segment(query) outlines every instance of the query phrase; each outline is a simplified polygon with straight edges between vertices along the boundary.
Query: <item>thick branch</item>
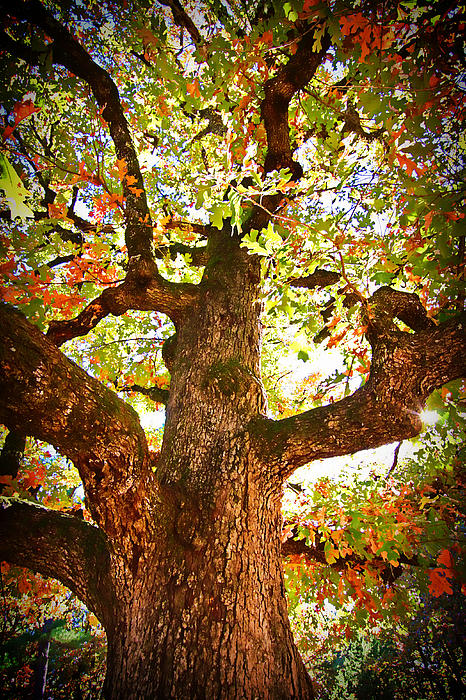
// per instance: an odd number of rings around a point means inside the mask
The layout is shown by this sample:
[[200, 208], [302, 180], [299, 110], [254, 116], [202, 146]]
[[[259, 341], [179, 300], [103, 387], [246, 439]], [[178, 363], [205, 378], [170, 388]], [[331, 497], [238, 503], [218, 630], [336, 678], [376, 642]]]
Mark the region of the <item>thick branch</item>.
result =
[[194, 223], [187, 221], [172, 219], [164, 224], [164, 229], [178, 229], [181, 231], [188, 233], [193, 232], [207, 239], [211, 236], [213, 231], [215, 233], [217, 229], [210, 226], [198, 223]]
[[165, 258], [167, 255], [170, 259], [175, 260], [178, 254], [183, 255], [189, 255], [191, 258], [191, 264], [194, 266], [205, 266], [208, 261], [208, 255], [206, 246], [191, 247], [191, 246], [180, 243], [171, 244], [160, 246], [155, 249], [155, 256], [158, 258]]
[[171, 9], [175, 24], [181, 28], [185, 28], [188, 32], [195, 43], [198, 44], [202, 38], [197, 28], [191, 18], [186, 12], [179, 1], [180, 0], [159, 0], [160, 4]]
[[[375, 337], [386, 330], [396, 330], [396, 325], [392, 322], [396, 318], [415, 331], [432, 328], [436, 325], [429, 317], [417, 294], [396, 290], [388, 286], [381, 287], [373, 294], [367, 304], [362, 296], [347, 286], [340, 290], [344, 294], [343, 305], [348, 308], [359, 302], [363, 302], [365, 306], [365, 318], [369, 326], [369, 338]], [[323, 288], [343, 280], [339, 273], [322, 269], [318, 269], [306, 277], [289, 279], [291, 287], [308, 289]], [[322, 315], [326, 321], [333, 311], [335, 298], [332, 298]]]
[[383, 127], [370, 132], [364, 130], [361, 124], [359, 114], [350, 101], [348, 101], [346, 110], [343, 115], [344, 119], [344, 123], [342, 131], [342, 135], [346, 132], [353, 133], [368, 142], [375, 141], [373, 140], [381, 139], [385, 130]]
[[262, 460], [275, 477], [287, 478], [296, 468], [314, 460], [343, 455], [413, 437], [421, 431], [422, 423], [419, 415], [430, 392], [451, 380], [466, 376], [466, 342], [465, 319], [458, 318], [438, 326], [430, 327], [413, 334], [385, 328], [383, 334], [372, 335], [373, 353], [370, 377], [367, 383], [351, 396], [332, 404], [314, 409], [292, 417], [278, 421], [261, 418], [251, 425], [250, 431]]
[[13, 431], [20, 431], [50, 443], [75, 463], [82, 478], [94, 519], [104, 529], [108, 520], [113, 521], [118, 510], [133, 509], [141, 495], [138, 490], [148, 477], [148, 450], [145, 435], [135, 411], [116, 395], [63, 355], [56, 346], [18, 312], [6, 305], [0, 305], [0, 322], [2, 329], [2, 345], [0, 351], [0, 421]]
[[176, 324], [180, 322], [185, 312], [197, 297], [197, 286], [187, 283], [172, 283], [159, 276], [143, 287], [139, 283], [139, 279], [132, 276], [130, 271], [123, 283], [114, 288], [109, 288], [103, 291], [101, 295], [92, 301], [88, 305], [76, 318], [68, 320], [52, 321], [49, 326], [47, 337], [58, 346], [73, 338], [86, 335], [92, 329], [104, 318], [108, 315], [120, 316], [130, 309], [145, 311], [157, 311], [167, 314]]
[[375, 332], [382, 331], [387, 328], [396, 328], [392, 323], [393, 318], [398, 318], [410, 328], [415, 331], [432, 328], [436, 325], [428, 316], [426, 310], [420, 301], [419, 297], [415, 294], [395, 290], [387, 286], [379, 288], [372, 296], [367, 311], [367, 320]]
[[290, 279], [290, 286], [298, 288], [305, 288], [309, 289], [322, 288], [335, 284], [341, 281], [341, 275], [336, 272], [323, 269], [316, 269], [313, 273], [305, 277]]
[[11, 476], [12, 478], [16, 478], [18, 472], [24, 455], [26, 440], [26, 438], [24, 434], [20, 432], [9, 432], [5, 439], [3, 447], [0, 454], [0, 475], [5, 476]]
[[265, 96], [261, 106], [261, 113], [267, 135], [267, 142], [268, 148], [264, 166], [265, 173], [284, 168], [289, 168], [297, 180], [302, 175], [301, 166], [293, 160], [289, 135], [288, 116], [288, 110], [289, 104], [294, 94], [306, 86], [323, 60], [330, 45], [330, 36], [326, 33], [322, 38], [321, 47], [318, 51], [314, 51], [314, 30], [309, 30], [301, 38], [296, 52], [279, 71], [277, 75], [267, 81], [264, 86]]
[[[52, 48], [54, 61], [63, 65], [89, 84], [107, 122], [115, 145], [117, 157], [125, 162], [131, 186], [124, 177], [123, 190], [126, 203], [126, 240], [130, 261], [128, 274], [124, 284], [114, 289], [107, 290], [95, 300], [74, 320], [62, 322], [54, 322], [51, 326], [50, 335], [59, 343], [79, 335], [84, 335], [109, 313], [120, 315], [129, 309], [156, 310], [166, 313], [176, 322], [180, 320], [182, 312], [194, 297], [194, 286], [169, 283], [159, 275], [153, 258], [152, 243], [152, 225], [145, 194], [138, 161], [116, 86], [108, 73], [95, 63], [78, 41], [36, 0], [31, 0], [14, 11], [15, 16], [40, 26], [53, 40]], [[37, 62], [37, 57], [32, 55], [29, 49], [5, 34], [5, 45], [8, 50], [19, 55], [27, 61], [33, 63]], [[83, 231], [88, 223], [72, 212], [74, 223]]]
[[[129, 256], [140, 256], [148, 260], [152, 259], [152, 224], [137, 156], [120, 100], [118, 90], [109, 73], [94, 62], [91, 57], [71, 33], [63, 26], [36, 0], [29, 0], [30, 2], [17, 4], [13, 9], [9, 3], [0, 2], [4, 11], [16, 18], [28, 21], [42, 28], [53, 40], [51, 50], [54, 63], [59, 63], [86, 82], [90, 87], [101, 110], [102, 117], [108, 122], [110, 134], [114, 142], [117, 158], [125, 162], [131, 185], [124, 178], [123, 193], [125, 199], [126, 231], [126, 242]], [[37, 64], [38, 55], [3, 32], [2, 37], [5, 48], [33, 65]]]
[[0, 559], [15, 565], [26, 567], [34, 571], [59, 580], [71, 590], [92, 610], [101, 618], [111, 591], [111, 585], [109, 577], [109, 552], [104, 535], [99, 529], [78, 518], [28, 502], [0, 497]]
[[[264, 173], [287, 168], [291, 171], [294, 180], [300, 179], [303, 173], [301, 165], [293, 159], [288, 122], [288, 110], [291, 98], [309, 82], [324, 59], [330, 44], [330, 37], [326, 32], [321, 40], [321, 47], [318, 51], [314, 51], [314, 31], [310, 29], [300, 38], [296, 52], [279, 70], [275, 76], [265, 82], [264, 87], [265, 96], [261, 105], [261, 113], [267, 136], [267, 151], [264, 163]], [[259, 230], [265, 226], [270, 217], [267, 211], [274, 212], [283, 197], [280, 193], [263, 198], [262, 207], [255, 207], [248, 223], [247, 230], [255, 229]]]

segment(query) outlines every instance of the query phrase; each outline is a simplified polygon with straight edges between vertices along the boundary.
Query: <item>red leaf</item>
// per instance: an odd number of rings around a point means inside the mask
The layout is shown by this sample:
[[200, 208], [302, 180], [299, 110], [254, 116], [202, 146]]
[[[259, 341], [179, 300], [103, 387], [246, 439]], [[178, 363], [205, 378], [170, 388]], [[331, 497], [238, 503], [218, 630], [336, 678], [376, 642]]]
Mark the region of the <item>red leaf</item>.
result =
[[261, 39], [265, 44], [270, 45], [273, 43], [273, 35], [272, 31], [268, 30], [262, 35]]
[[40, 111], [40, 108], [36, 108], [32, 100], [28, 99], [21, 102], [16, 102], [13, 108], [13, 113], [15, 120], [13, 126], [7, 126], [2, 135], [3, 141], [10, 137], [12, 133], [19, 123], [32, 114]]
[[403, 154], [397, 153], [396, 155], [400, 166], [402, 167], [405, 166], [407, 171], [408, 176], [411, 176], [414, 170], [418, 175], [422, 175], [425, 169], [418, 165], [413, 161], [408, 158]]
[[452, 588], [448, 579], [449, 574], [446, 570], [442, 569], [434, 569], [429, 572], [430, 583], [429, 584], [429, 590], [431, 594], [435, 597], [440, 597], [443, 593], [452, 594], [453, 592]]
[[449, 550], [445, 549], [443, 549], [437, 558], [437, 564], [442, 565], [448, 569], [451, 569], [453, 564], [451, 554]]

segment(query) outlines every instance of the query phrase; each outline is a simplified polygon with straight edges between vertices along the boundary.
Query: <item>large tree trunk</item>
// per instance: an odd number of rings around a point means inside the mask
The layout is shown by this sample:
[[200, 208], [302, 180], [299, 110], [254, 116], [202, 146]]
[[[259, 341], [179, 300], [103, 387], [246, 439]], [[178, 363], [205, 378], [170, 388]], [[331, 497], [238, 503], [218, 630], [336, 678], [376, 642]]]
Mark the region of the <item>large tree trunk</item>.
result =
[[107, 627], [109, 654], [105, 693], [108, 698], [312, 698], [311, 684], [292, 639], [287, 614], [280, 555], [281, 483], [272, 484], [267, 472], [251, 451], [245, 428], [252, 417], [264, 409], [265, 399], [259, 376], [260, 339], [258, 290], [259, 272], [235, 242], [223, 242], [204, 280], [202, 297], [183, 323], [165, 353], [172, 377], [163, 445], [155, 473], [173, 507], [169, 519], [154, 508], [154, 531], [140, 534], [146, 540], [142, 549], [137, 542], [119, 557], [114, 580], [118, 609], [108, 611]]
[[[122, 568], [117, 584], [120, 590], [118, 607], [108, 611], [108, 667], [105, 685], [105, 698], [312, 698], [310, 682], [292, 639], [287, 616], [277, 534], [280, 515], [277, 499], [260, 492], [259, 484], [238, 480], [238, 486], [224, 491], [215, 508], [181, 509], [178, 524], [155, 553], [153, 560], [146, 561], [128, 587], [127, 582], [132, 576]], [[245, 460], [238, 459], [239, 470], [245, 466]]]

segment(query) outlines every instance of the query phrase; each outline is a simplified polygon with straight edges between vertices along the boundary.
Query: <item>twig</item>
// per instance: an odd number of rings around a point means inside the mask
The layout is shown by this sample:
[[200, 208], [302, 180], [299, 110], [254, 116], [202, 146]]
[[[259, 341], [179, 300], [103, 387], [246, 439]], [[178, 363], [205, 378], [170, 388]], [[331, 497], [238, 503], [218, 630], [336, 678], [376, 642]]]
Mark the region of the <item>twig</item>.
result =
[[401, 440], [397, 445], [395, 449], [394, 454], [393, 462], [388, 472], [387, 473], [385, 478], [388, 479], [389, 477], [395, 469], [397, 465], [398, 461], [399, 452], [402, 444]]

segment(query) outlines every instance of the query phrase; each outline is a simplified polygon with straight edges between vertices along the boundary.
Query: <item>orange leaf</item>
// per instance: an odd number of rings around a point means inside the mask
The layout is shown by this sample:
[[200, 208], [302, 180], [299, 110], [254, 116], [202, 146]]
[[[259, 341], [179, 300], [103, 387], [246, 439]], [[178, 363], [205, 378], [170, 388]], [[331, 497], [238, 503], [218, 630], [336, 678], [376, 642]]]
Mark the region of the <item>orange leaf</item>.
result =
[[13, 111], [13, 115], [15, 120], [13, 126], [7, 126], [3, 133], [3, 140], [9, 138], [16, 127], [20, 122], [34, 113], [40, 111], [40, 108], [36, 108], [32, 100], [28, 99], [22, 102], [18, 102], [14, 104]]
[[399, 153], [395, 153], [398, 160], [400, 167], [405, 166], [407, 171], [408, 176], [411, 176], [414, 170], [415, 170], [418, 175], [422, 175], [425, 169], [418, 165], [413, 161], [408, 158], [403, 154]]
[[429, 590], [431, 594], [435, 597], [440, 597], [443, 593], [452, 594], [453, 592], [452, 588], [448, 579], [448, 573], [443, 569], [434, 569], [429, 572], [430, 583], [429, 584]]
[[188, 83], [187, 86], [187, 90], [188, 94], [192, 96], [199, 97], [200, 95], [199, 88], [199, 84], [197, 79], [195, 79], [193, 83]]
[[329, 329], [332, 328], [337, 325], [341, 318], [341, 316], [339, 315], [335, 315], [331, 322], [327, 324], [327, 328]]
[[10, 260], [2, 264], [0, 264], [0, 274], [8, 274], [8, 273], [13, 271], [16, 267], [16, 262], [14, 259], [10, 259]]
[[364, 29], [368, 24], [368, 20], [360, 13], [356, 13], [358, 14], [350, 15], [347, 17], [341, 17], [340, 20], [342, 34], [346, 36], [350, 34], [354, 31], [355, 32], [359, 29]]
[[140, 197], [144, 190], [133, 187], [129, 187], [129, 189], [132, 193], [136, 195], [136, 197]]
[[269, 30], [268, 30], [262, 35], [261, 39], [265, 44], [270, 45], [273, 43], [273, 32]]
[[284, 542], [292, 536], [293, 529], [293, 525], [289, 524], [288, 524], [282, 529], [281, 538], [281, 542]]
[[117, 159], [116, 162], [117, 167], [119, 176], [119, 178], [122, 182], [127, 173], [127, 165], [125, 160], [123, 159]]
[[433, 217], [435, 212], [433, 211], [435, 210], [431, 210], [425, 217], [424, 226], [426, 233], [429, 228]]

